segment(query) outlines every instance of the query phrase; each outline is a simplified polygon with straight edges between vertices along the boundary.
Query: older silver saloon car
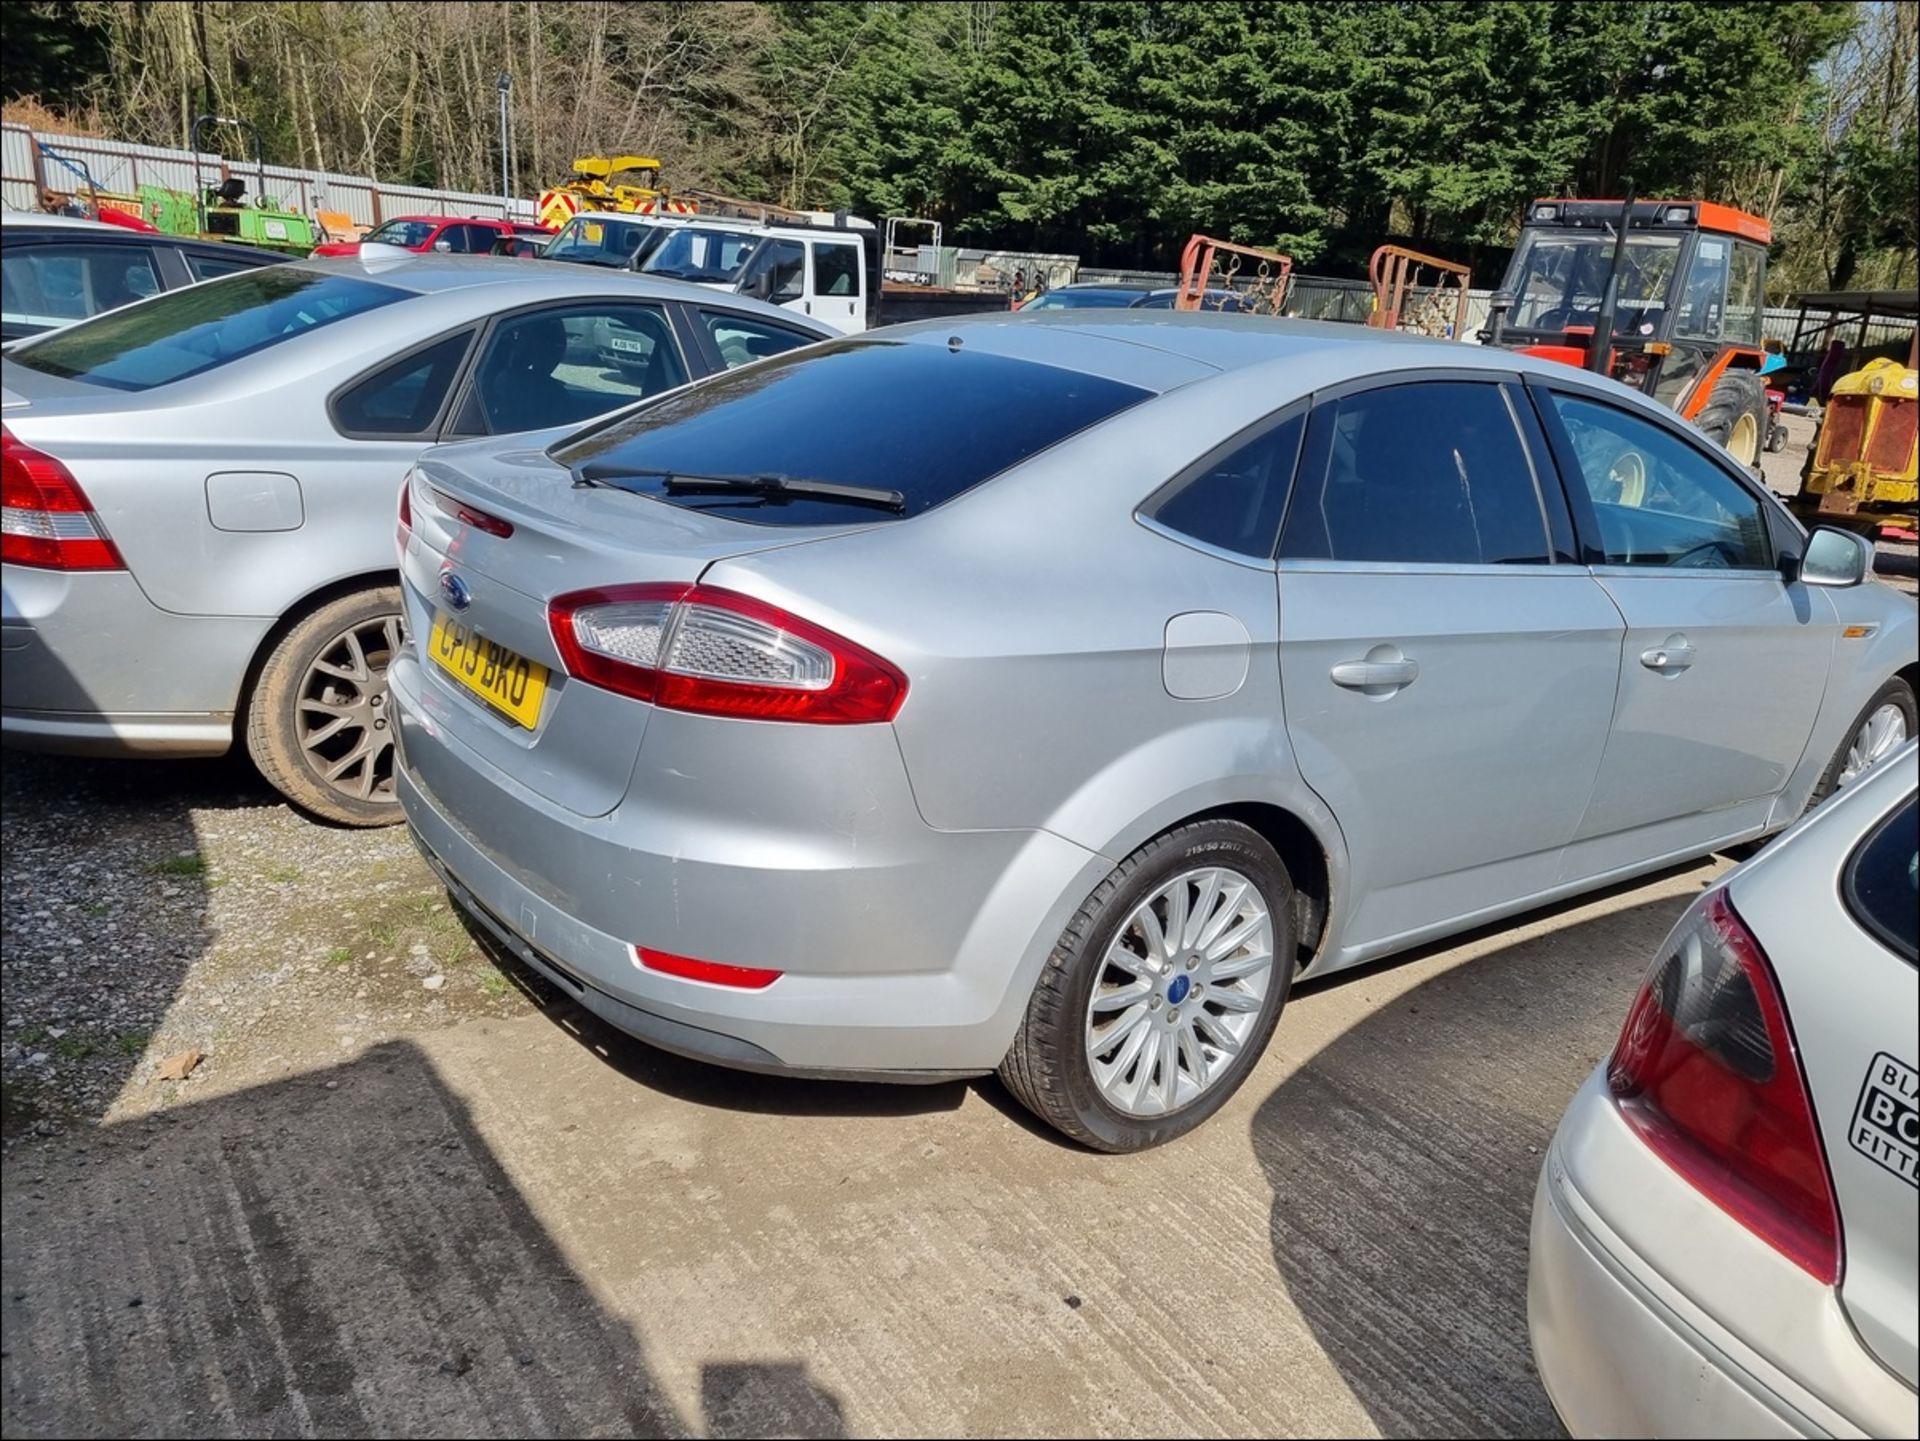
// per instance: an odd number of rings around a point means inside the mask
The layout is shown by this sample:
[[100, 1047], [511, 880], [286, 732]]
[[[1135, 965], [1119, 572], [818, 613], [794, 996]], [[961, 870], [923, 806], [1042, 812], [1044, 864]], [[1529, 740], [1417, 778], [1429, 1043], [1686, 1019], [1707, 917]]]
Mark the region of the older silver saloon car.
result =
[[1090, 1146], [1124, 1151], [1166, 1141], [1209, 1116], [1245, 1080], [1294, 982], [1782, 827], [1914, 728], [1915, 605], [1867, 578], [1867, 544], [1838, 530], [1811, 534], [1701, 435], [1620, 385], [1510, 353], [1248, 316], [1065, 312], [958, 319], [830, 343], [713, 378], [542, 447], [494, 440], [432, 450], [413, 472], [401, 572], [414, 645], [390, 672], [401, 732], [398, 791], [420, 843], [460, 901], [518, 955], [621, 1028], [668, 1048], [744, 1068], [916, 1080], [994, 1071], [1041, 1117]]
[[0, 623], [6, 678], [0, 733], [8, 746], [105, 754], [219, 755], [241, 737], [266, 779], [309, 812], [349, 825], [398, 822], [383, 674], [401, 636], [393, 550], [393, 499], [411, 462], [434, 441], [569, 426], [734, 364], [810, 343], [832, 331], [766, 305], [638, 277], [534, 261], [424, 255], [370, 245], [358, 257], [273, 265], [168, 293], [9, 348], [4, 359], [4, 539]]

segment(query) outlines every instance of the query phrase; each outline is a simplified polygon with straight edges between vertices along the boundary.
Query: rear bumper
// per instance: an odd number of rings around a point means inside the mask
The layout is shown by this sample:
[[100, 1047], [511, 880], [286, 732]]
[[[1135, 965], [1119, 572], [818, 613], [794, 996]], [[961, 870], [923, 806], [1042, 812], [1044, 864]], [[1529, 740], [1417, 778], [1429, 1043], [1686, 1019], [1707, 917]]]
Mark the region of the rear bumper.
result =
[[1576, 1096], [1548, 1153], [1536, 1191], [1532, 1217], [1528, 1295], [1529, 1330], [1541, 1381], [1568, 1431], [1575, 1437], [1658, 1435], [1772, 1437], [1912, 1433], [1914, 1395], [1864, 1351], [1831, 1289], [1815, 1281], [1701, 1196], [1626, 1127], [1597, 1071]]
[[113, 756], [222, 754], [232, 746], [235, 701], [252, 658], [270, 623], [262, 617], [187, 617], [157, 609], [127, 572], [66, 573], [7, 565], [0, 573], [0, 655], [4, 656], [4, 707], [0, 709], [0, 734], [9, 746], [24, 749]]
[[[726, 811], [730, 800], [755, 790], [754, 749], [775, 750], [777, 726], [721, 722], [741, 749], [730, 766], [717, 759], [696, 788], [646, 800], [647, 755], [661, 739], [651, 725], [633, 790], [606, 816], [579, 816], [521, 785], [451, 733], [463, 719], [443, 708], [466, 703], [426, 690], [418, 662], [406, 656], [388, 675], [401, 735], [396, 789], [418, 842], [452, 891], [505, 945], [615, 1026], [667, 1049], [746, 1069], [915, 1081], [988, 1073], [1003, 1058], [1050, 945], [1108, 862], [1047, 832], [935, 832], [917, 818], [890, 733], [875, 727], [885, 746], [842, 754], [890, 757], [894, 773], [824, 778], [868, 799], [866, 811], [820, 816], [813, 831], [781, 814], [783, 797], [767, 782], [751, 826]], [[782, 971], [764, 990], [747, 991], [664, 975], [637, 963], [635, 944], [699, 959]], [[685, 785], [693, 763], [682, 755], [672, 784]]]

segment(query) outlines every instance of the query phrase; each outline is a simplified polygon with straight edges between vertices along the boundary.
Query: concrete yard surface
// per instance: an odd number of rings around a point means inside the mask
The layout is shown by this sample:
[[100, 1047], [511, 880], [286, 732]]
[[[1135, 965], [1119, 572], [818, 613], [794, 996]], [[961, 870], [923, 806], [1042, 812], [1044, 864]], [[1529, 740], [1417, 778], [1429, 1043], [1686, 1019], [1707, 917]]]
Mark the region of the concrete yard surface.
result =
[[1248, 1086], [1192, 1138], [1137, 1158], [1091, 1156], [1038, 1129], [993, 1081], [916, 1089], [767, 1080], [686, 1063], [619, 1036], [534, 983], [535, 1005], [399, 1034], [285, 1073], [239, 1077], [166, 1106], [115, 1105], [104, 1121], [13, 1144], [4, 1173], [3, 1419], [6, 1435], [352, 1435], [1557, 1434], [1557, 1423], [1531, 1369], [1524, 1312], [1530, 1191], [1561, 1108], [1613, 1039], [1655, 944], [1723, 862], [1704, 863], [1404, 960], [1301, 988]]

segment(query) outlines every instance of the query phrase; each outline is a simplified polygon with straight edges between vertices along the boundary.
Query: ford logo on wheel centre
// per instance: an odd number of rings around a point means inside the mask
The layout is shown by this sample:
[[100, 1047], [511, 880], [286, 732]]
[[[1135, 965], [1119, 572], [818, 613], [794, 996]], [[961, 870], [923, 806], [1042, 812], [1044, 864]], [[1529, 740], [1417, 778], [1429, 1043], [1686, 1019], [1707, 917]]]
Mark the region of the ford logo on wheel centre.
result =
[[464, 611], [470, 605], [472, 597], [469, 587], [458, 575], [450, 570], [441, 572], [439, 583], [440, 591], [451, 608], [456, 611]]

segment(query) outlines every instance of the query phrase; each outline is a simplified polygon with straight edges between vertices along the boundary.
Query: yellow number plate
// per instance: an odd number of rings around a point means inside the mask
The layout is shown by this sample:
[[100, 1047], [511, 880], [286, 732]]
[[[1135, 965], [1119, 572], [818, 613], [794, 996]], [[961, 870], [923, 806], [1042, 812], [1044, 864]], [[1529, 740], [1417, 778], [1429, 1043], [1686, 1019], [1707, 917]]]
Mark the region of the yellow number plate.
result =
[[442, 613], [436, 613], [429, 648], [432, 660], [461, 685], [520, 726], [533, 730], [537, 722], [548, 681], [548, 669], [480, 636]]

